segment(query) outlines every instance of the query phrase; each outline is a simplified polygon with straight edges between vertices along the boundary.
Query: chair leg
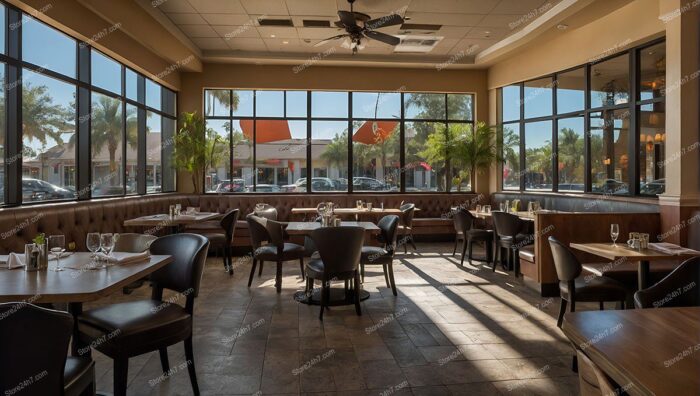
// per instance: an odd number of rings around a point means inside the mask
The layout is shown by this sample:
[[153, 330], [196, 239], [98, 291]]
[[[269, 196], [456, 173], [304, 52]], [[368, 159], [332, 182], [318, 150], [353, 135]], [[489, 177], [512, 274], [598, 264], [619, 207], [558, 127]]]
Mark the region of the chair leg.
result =
[[500, 247], [496, 245], [495, 248], [492, 266], [492, 272], [495, 272], [496, 267], [499, 260]]
[[113, 374], [114, 390], [114, 396], [126, 396], [127, 381], [128, 371], [128, 358], [115, 358], [114, 361], [114, 370]]
[[570, 303], [570, 312], [575, 312], [575, 302], [573, 299]]
[[487, 263], [490, 263], [493, 259], [493, 246], [491, 242], [490, 241], [486, 241], [485, 243], [486, 257]]
[[233, 276], [234, 272], [233, 264], [232, 259], [232, 249], [229, 245], [226, 249], [226, 253], [229, 269], [229, 275]]
[[572, 357], [572, 371], [577, 373], [578, 371], [577, 356], [575, 353]]
[[300, 260], [300, 264], [301, 276], [303, 280], [305, 277], [304, 264], [304, 260], [302, 257]]
[[193, 344], [192, 335], [184, 341], [186, 361], [188, 365], [188, 370], [192, 388], [194, 396], [199, 396], [200, 394], [196, 374], [195, 364], [193, 352]]
[[605, 302], [601, 301], [599, 303], [599, 310], [602, 310], [600, 311], [604, 310], [604, 303]]
[[161, 364], [163, 372], [167, 375], [168, 371], [170, 370], [169, 363], [167, 348], [168, 347], [164, 347], [159, 349], [159, 352]]
[[407, 239], [408, 237], [406, 233], [404, 232], [402, 239], [402, 241], [404, 249], [404, 253], [407, 254], [407, 245], [408, 241]]
[[323, 316], [325, 308], [327, 304], [327, 296], [326, 292], [327, 286], [327, 282], [324, 280], [322, 280], [322, 285], [321, 296], [320, 307], [319, 320], [323, 321]]
[[383, 271], [387, 288], [391, 287], [388, 275], [387, 265], [385, 264], [381, 267], [383, 267]]
[[620, 308], [621, 310], [625, 310], [626, 308], [626, 304], [625, 300], [621, 300], [620, 303]]
[[277, 293], [281, 293], [282, 277], [282, 263], [281, 261], [277, 261], [276, 269], [275, 286], [277, 290]]
[[520, 266], [519, 255], [518, 250], [514, 248], [513, 250], [512, 248], [513, 262], [514, 274], [516, 278], [520, 277], [521, 275], [520, 270]]
[[557, 327], [561, 328], [563, 320], [564, 315], [566, 311], [567, 304], [567, 300], [561, 298], [560, 307], [559, 313], [557, 321]]
[[463, 266], [463, 264], [467, 249], [467, 242], [466, 238], [463, 242], [462, 248], [462, 252], [461, 257], [460, 266]]
[[452, 256], [455, 256], [456, 253], [459, 240], [460, 239], [456, 236], [455, 235], [455, 240], [454, 247], [453, 251]]
[[395, 283], [394, 275], [393, 270], [393, 263], [388, 263], [387, 266], [389, 275], [389, 279], [391, 284], [391, 288], [394, 296], [397, 296], [397, 291]]
[[359, 274], [356, 270], [355, 272], [354, 279], [354, 285], [353, 289], [355, 306], [357, 316], [361, 316], [362, 315], [360, 303], [360, 289]]
[[[252, 283], [252, 281], [254, 277], [257, 261], [256, 259], [253, 259], [252, 264], [252, 266], [249, 278], [248, 287], [250, 287]], [[262, 261], [261, 263], [261, 268], [262, 266]]]
[[468, 243], [468, 256], [467, 256], [469, 264], [471, 265], [472, 264], [473, 250], [473, 241], [470, 239]]
[[360, 263], [361, 278], [362, 282], [363, 283], [364, 283], [365, 277], [365, 267], [364, 263]]
[[409, 235], [409, 239], [412, 246], [415, 252], [417, 252], [417, 248], [414, 241], [412, 231]]
[[260, 277], [263, 271], [263, 267], [264, 261], [260, 261], [259, 264], [260, 265], [258, 273], [258, 277]]

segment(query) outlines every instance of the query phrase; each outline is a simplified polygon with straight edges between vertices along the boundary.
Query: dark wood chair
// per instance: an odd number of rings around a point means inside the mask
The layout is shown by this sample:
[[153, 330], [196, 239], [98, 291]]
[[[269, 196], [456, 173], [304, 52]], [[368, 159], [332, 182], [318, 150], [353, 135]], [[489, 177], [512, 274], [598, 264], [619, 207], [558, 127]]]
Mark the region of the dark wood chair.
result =
[[277, 263], [276, 271], [275, 286], [279, 294], [281, 292], [282, 280], [282, 262], [299, 259], [302, 277], [304, 279], [304, 257], [306, 253], [304, 246], [292, 243], [284, 243], [284, 224], [276, 221], [250, 214], [246, 218], [249, 228], [250, 235], [253, 248], [253, 260], [248, 285], [251, 286], [257, 263], [259, 262], [261, 267], [260, 270], [262, 273], [262, 266], [265, 261], [273, 261]]
[[598, 396], [621, 395], [625, 394], [613, 381], [609, 379], [605, 373], [581, 351], [577, 349], [577, 356], [580, 363], [578, 372], [579, 378], [579, 382], [580, 396]]
[[256, 207], [259, 206], [259, 208], [254, 209], [253, 214], [257, 216], [276, 221], [278, 220], [278, 213], [277, 209], [273, 206], [265, 203], [257, 204], [256, 203]]
[[453, 215], [453, 221], [456, 233], [455, 238], [455, 244], [453, 252], [454, 257], [459, 242], [462, 241], [462, 251], [461, 264], [462, 266], [468, 249], [468, 259], [471, 265], [474, 242], [483, 242], [486, 252], [486, 262], [493, 262], [493, 249], [494, 233], [492, 230], [480, 229], [475, 227], [476, 219], [467, 209], [461, 208]]
[[[120, 233], [115, 242], [115, 245], [113, 251], [118, 252], [141, 253], [149, 250], [151, 243], [157, 239], [157, 236], [148, 234], [130, 233]], [[123, 294], [131, 294], [136, 289], [142, 286], [146, 280], [146, 278], [142, 278], [128, 285], [123, 288]]]
[[233, 255], [232, 247], [232, 243], [234, 236], [236, 224], [239, 216], [239, 211], [237, 208], [226, 213], [220, 221], [220, 230], [209, 230], [195, 233], [205, 236], [210, 241], [210, 249], [215, 249], [218, 251], [223, 253], [224, 266], [229, 275], [233, 275], [234, 271], [232, 259]]
[[496, 237], [496, 252], [493, 267], [494, 272], [498, 261], [502, 262], [502, 250], [505, 249], [507, 253], [507, 258], [506, 260], [508, 269], [513, 269], [515, 277], [520, 277], [519, 258], [519, 249], [520, 247], [534, 243], [534, 236], [523, 232], [527, 230], [527, 225], [525, 221], [521, 219], [516, 215], [499, 211], [493, 211], [492, 214]]
[[66, 356], [73, 329], [74, 319], [69, 313], [39, 307], [31, 304], [20, 302], [0, 304], [0, 348], [2, 352], [0, 356], [0, 389], [4, 390], [4, 395], [14, 394], [21, 395], [55, 395], [78, 396], [95, 395], [95, 364], [91, 358]]
[[400, 205], [401, 215], [401, 222], [399, 228], [401, 231], [401, 243], [404, 247], [404, 253], [407, 253], [407, 244], [410, 243], [414, 250], [417, 252], [417, 248], [414, 241], [412, 224], [414, 216], [415, 210], [415, 204], [411, 203], [403, 203]]
[[362, 282], [364, 282], [365, 270], [365, 265], [382, 265], [385, 279], [387, 286], [391, 288], [393, 295], [396, 296], [397, 292], [394, 278], [393, 267], [393, 261], [396, 248], [398, 231], [399, 217], [395, 215], [388, 215], [381, 218], [377, 225], [380, 229], [380, 241], [384, 243], [384, 247], [374, 246], [363, 246], [361, 249], [361, 257], [360, 261]]
[[344, 280], [351, 283], [357, 316], [361, 315], [360, 298], [360, 274], [358, 270], [364, 238], [364, 227], [323, 227], [313, 231], [311, 235], [320, 255], [320, 259], [312, 259], [306, 264], [307, 290], [313, 290], [314, 280], [320, 280], [322, 284], [321, 293], [321, 303], [319, 319], [323, 321], [323, 313], [328, 306], [330, 295], [330, 282], [334, 280]]
[[[82, 342], [93, 345], [96, 349], [114, 360], [114, 395], [119, 396], [126, 395], [129, 358], [153, 351], [159, 351], [163, 373], [167, 373], [169, 369], [167, 347], [184, 341], [185, 353], [191, 384], [195, 395], [199, 395], [192, 342], [194, 305], [199, 289], [208, 251], [209, 241], [201, 235], [183, 233], [162, 237], [153, 242], [150, 249], [152, 254], [173, 256], [175, 261], [151, 274], [150, 279], [153, 288], [151, 300], [134, 301], [110, 305], [87, 311], [79, 316], [78, 327]], [[184, 307], [172, 301], [163, 299], [164, 288], [174, 291], [186, 299]]]
[[685, 261], [668, 275], [656, 284], [646, 289], [638, 291], [634, 294], [634, 302], [636, 308], [688, 307], [693, 307], [700, 306], [700, 257], [696, 257]]
[[581, 277], [582, 265], [570, 249], [551, 235], [548, 239], [551, 249], [556, 272], [559, 279], [561, 302], [557, 323], [557, 327], [561, 327], [563, 316], [566, 311], [567, 303], [570, 304], [570, 311], [575, 313], [575, 302], [599, 302], [600, 309], [604, 309], [604, 302], [620, 302], [623, 310], [628, 291], [623, 285], [616, 281], [605, 277]]

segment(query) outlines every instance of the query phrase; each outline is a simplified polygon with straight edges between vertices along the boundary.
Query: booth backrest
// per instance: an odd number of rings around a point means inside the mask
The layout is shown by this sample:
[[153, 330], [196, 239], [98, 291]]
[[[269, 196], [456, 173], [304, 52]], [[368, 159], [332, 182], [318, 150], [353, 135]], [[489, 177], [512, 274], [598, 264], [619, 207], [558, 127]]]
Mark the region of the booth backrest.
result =
[[565, 195], [550, 193], [540, 193], [499, 192], [491, 195], [491, 203], [494, 208], [498, 208], [499, 203], [506, 200], [512, 201], [514, 199], [520, 199], [520, 210], [527, 210], [528, 202], [534, 201], [538, 201], [543, 209], [563, 211], [566, 212], [606, 212], [629, 213], [659, 213], [658, 203], [654, 201], [649, 202], [645, 202], [630, 200], [619, 200], [615, 197], [607, 195]]
[[252, 212], [256, 203], [267, 203], [279, 209], [279, 221], [290, 221], [291, 209], [297, 207], [316, 207], [319, 202], [331, 201], [340, 207], [352, 207], [358, 199], [371, 202], [378, 208], [383, 201], [385, 207], [398, 208], [401, 201], [414, 203], [422, 210], [416, 213], [417, 218], [440, 218], [449, 213], [451, 207], [470, 203], [475, 199], [476, 194], [330, 194], [308, 195], [299, 194], [289, 195], [278, 194], [262, 195], [203, 195], [181, 194], [160, 194], [151, 196], [137, 196], [102, 199], [79, 202], [69, 202], [42, 204], [0, 209], [0, 254], [24, 251], [24, 245], [39, 233], [65, 235], [67, 244], [74, 243], [77, 250], [85, 250], [85, 239], [88, 232], [142, 232], [143, 230], [123, 227], [123, 221], [142, 216], [168, 212], [169, 205], [180, 203], [183, 208], [190, 206], [200, 207], [200, 211], [224, 213], [231, 209], [239, 209], [241, 219]]

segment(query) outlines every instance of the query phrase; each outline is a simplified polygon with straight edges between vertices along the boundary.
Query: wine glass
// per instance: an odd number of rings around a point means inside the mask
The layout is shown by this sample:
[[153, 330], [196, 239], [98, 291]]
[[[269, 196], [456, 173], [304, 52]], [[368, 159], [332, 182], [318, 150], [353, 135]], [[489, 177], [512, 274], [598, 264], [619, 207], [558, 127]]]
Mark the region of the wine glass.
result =
[[86, 246], [88, 250], [92, 253], [90, 257], [94, 259], [96, 256], [96, 252], [99, 251], [100, 247], [100, 234], [98, 233], [92, 232], [87, 234], [86, 241]]
[[65, 250], [65, 235], [54, 235], [50, 236], [48, 242], [49, 248], [56, 258], [57, 262], [56, 267], [52, 270], [57, 271], [63, 271], [63, 269], [60, 265], [60, 260], [61, 256]]
[[617, 239], [619, 235], [619, 225], [617, 224], [611, 224], [610, 233], [611, 238], [613, 241], [613, 247], [617, 247], [616, 242]]
[[100, 235], [101, 247], [101, 248], [103, 252], [107, 257], [108, 258], [111, 254], [112, 251], [114, 247], [114, 237], [112, 233], [104, 233]]

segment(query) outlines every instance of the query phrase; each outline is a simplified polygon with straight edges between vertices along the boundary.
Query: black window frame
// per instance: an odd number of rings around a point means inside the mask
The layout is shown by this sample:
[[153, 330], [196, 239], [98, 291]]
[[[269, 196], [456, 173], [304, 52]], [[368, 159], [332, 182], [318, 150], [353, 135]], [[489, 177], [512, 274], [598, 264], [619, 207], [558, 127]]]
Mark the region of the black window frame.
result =
[[[401, 170], [405, 169], [405, 123], [410, 122], [443, 123], [447, 128], [451, 124], [465, 124], [476, 125], [476, 92], [427, 92], [398, 90], [394, 91], [373, 90], [361, 91], [328, 90], [282, 89], [266, 89], [210, 87], [204, 87], [202, 93], [202, 110], [205, 120], [220, 120], [232, 122], [238, 120], [252, 120], [255, 126], [255, 120], [272, 120], [307, 121], [306, 180], [312, 180], [313, 171], [311, 150], [312, 144], [312, 121], [324, 121], [347, 122], [348, 126], [348, 187], [346, 191], [312, 191], [309, 182], [305, 191], [299, 192], [256, 192], [257, 178], [253, 176], [253, 192], [220, 192], [206, 191], [206, 177], [203, 181], [202, 190], [206, 194], [287, 194], [298, 195], [309, 194], [374, 193], [366, 190], [354, 191], [353, 186], [353, 144], [352, 140], [353, 122], [370, 120], [383, 121], [399, 121], [400, 129], [399, 157]], [[379, 118], [353, 117], [353, 92], [386, 93], [400, 93], [401, 114], [400, 118]], [[253, 91], [254, 104], [252, 116], [233, 116], [233, 110], [230, 106], [228, 116], [210, 116], [206, 114], [206, 98], [209, 90], [244, 91]], [[431, 93], [444, 95], [445, 105], [445, 117], [438, 119], [421, 118], [417, 119], [405, 117], [405, 95], [412, 93]], [[348, 117], [316, 117], [312, 115], [312, 92], [343, 92], [347, 94]], [[284, 91], [285, 104], [283, 117], [257, 117], [255, 99], [258, 91]], [[449, 119], [448, 95], [467, 95], [471, 97], [471, 117], [465, 120]], [[307, 92], [307, 113], [305, 117], [286, 117], [287, 111], [286, 100], [288, 92]], [[474, 192], [474, 181], [470, 180], [471, 190], [467, 191], [411, 191], [412, 194], [461, 194]], [[387, 194], [400, 194], [405, 193], [405, 171], [400, 171], [399, 191], [381, 191]], [[251, 144], [253, 151], [253, 169], [257, 173], [256, 143], [254, 138]], [[233, 151], [230, 147], [231, 163], [234, 158]], [[446, 166], [450, 166], [448, 160]]]

